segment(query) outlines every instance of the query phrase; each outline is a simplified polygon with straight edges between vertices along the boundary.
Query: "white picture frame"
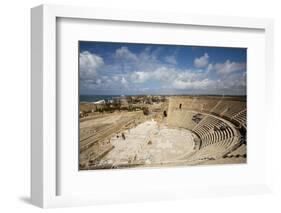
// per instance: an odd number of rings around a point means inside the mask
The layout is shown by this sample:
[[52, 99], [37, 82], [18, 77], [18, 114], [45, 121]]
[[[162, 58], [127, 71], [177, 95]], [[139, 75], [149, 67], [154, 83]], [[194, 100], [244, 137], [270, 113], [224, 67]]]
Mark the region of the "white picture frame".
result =
[[[101, 203], [126, 202], [132, 201], [135, 202], [146, 200], [159, 200], [206, 196], [263, 193], [271, 191], [271, 180], [270, 161], [265, 159], [270, 157], [269, 153], [264, 152], [262, 157], [265, 162], [265, 167], [262, 168], [266, 178], [258, 183], [251, 184], [247, 183], [238, 185], [227, 185], [204, 187], [200, 187], [200, 183], [193, 183], [194, 187], [188, 189], [184, 187], [180, 189], [173, 186], [169, 187], [161, 182], [159, 186], [163, 186], [163, 190], [156, 190], [150, 195], [140, 194], [124, 193], [122, 197], [115, 193], [107, 198], [88, 195], [58, 195], [58, 175], [60, 167], [57, 166], [58, 153], [57, 148], [57, 90], [58, 84], [56, 71], [57, 69], [57, 22], [58, 18], [72, 19], [118, 21], [119, 24], [123, 22], [146, 23], [152, 23], [156, 25], [179, 26], [197, 26], [209, 28], [225, 28], [229, 30], [251, 29], [263, 31], [264, 35], [265, 48], [264, 59], [265, 65], [264, 74], [266, 77], [264, 80], [266, 86], [263, 91], [266, 96], [267, 106], [268, 112], [273, 106], [273, 101], [270, 92], [273, 86], [273, 21], [270, 19], [264, 19], [233, 17], [223, 17], [196, 15], [165, 13], [156, 13], [144, 11], [127, 11], [107, 9], [66, 6], [42, 5], [31, 9], [31, 56], [32, 60], [31, 65], [31, 99], [32, 97], [31, 107], [31, 200], [33, 204], [44, 208], [83, 205], [89, 205]], [[149, 172], [157, 173], [160, 170], [148, 170], [145, 176], [149, 176]], [[265, 134], [269, 137], [270, 129], [267, 124]], [[270, 111], [264, 122], [270, 122]], [[182, 168], [176, 172], [180, 174], [184, 168]], [[264, 146], [268, 148], [269, 139]], [[115, 174], [121, 171], [114, 171]]]

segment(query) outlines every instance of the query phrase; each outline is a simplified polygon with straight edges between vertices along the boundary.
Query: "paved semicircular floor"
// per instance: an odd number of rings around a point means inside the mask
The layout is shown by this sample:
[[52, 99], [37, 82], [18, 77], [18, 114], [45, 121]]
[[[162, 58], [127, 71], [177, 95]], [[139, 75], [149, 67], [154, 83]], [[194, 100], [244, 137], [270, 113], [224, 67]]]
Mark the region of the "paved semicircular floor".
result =
[[111, 143], [115, 148], [102, 159], [100, 163], [107, 164], [107, 163], [116, 165], [120, 164], [133, 163], [139, 163], [152, 164], [150, 165], [166, 162], [175, 162], [182, 157], [190, 153], [194, 150], [194, 138], [198, 136], [186, 129], [176, 128], [168, 128], [165, 126], [159, 126], [156, 121], [151, 120], [143, 123], [132, 129], [123, 132], [125, 137], [125, 140], [121, 134], [115, 136], [110, 139]]

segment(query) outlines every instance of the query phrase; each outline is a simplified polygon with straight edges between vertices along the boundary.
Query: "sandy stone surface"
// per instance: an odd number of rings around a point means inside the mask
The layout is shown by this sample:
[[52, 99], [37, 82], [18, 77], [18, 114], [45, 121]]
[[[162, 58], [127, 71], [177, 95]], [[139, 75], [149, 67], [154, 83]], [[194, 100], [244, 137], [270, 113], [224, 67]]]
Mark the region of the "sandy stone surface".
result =
[[197, 136], [188, 130], [180, 129], [170, 129], [165, 126], [159, 126], [156, 121], [152, 120], [143, 123], [132, 129], [123, 132], [125, 139], [115, 136], [110, 139], [111, 143], [114, 145], [115, 149], [113, 150], [103, 159], [104, 163], [108, 162], [116, 164], [116, 165], [124, 163], [143, 163], [152, 165], [156, 163], [157, 164], [163, 163], [168, 160], [169, 161], [177, 160], [186, 155], [194, 150], [194, 138]]

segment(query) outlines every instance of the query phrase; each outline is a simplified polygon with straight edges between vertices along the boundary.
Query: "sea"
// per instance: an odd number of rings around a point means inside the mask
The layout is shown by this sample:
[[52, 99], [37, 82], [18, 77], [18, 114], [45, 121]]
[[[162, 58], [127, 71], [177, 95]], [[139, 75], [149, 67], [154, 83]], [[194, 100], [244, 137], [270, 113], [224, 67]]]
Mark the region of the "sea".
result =
[[120, 95], [80, 95], [80, 102], [94, 102], [102, 100], [109, 101], [107, 100], [112, 100], [120, 97]]

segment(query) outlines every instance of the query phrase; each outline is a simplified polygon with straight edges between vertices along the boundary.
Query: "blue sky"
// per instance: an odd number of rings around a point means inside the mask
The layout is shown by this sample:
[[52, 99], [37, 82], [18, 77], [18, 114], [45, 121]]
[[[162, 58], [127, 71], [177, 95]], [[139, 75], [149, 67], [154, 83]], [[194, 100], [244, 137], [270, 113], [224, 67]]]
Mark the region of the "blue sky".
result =
[[143, 44], [118, 43], [106, 42], [88, 42], [80, 41], [79, 46], [80, 94], [107, 95], [123, 95], [150, 94], [201, 94], [234, 95], [246, 95], [246, 59], [247, 50], [243, 48], [200, 47], [171, 45]]

